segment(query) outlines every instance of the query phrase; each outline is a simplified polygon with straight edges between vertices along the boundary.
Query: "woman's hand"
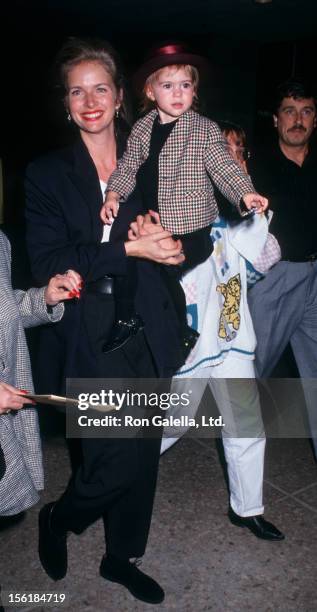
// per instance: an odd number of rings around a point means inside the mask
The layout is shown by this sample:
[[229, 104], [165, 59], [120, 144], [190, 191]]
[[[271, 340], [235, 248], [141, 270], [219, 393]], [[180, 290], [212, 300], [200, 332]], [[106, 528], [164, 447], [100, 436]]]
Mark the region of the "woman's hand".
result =
[[[135, 240], [141, 236], [145, 235], [154, 234], [164, 231], [162, 226], [160, 222], [160, 217], [158, 213], [154, 211], [150, 210], [149, 213], [144, 216], [140, 215], [136, 218], [136, 221], [130, 224], [130, 228], [128, 234], [129, 240]], [[176, 241], [170, 236], [160, 241], [160, 246], [167, 250], [175, 248], [176, 244], [181, 244], [180, 240]]]
[[135, 221], [130, 224], [130, 228], [128, 233], [129, 239], [134, 240], [138, 238], [143, 235], [151, 234], [160, 232], [164, 229], [160, 222], [160, 217], [158, 213], [150, 210], [146, 215], [138, 215]]
[[138, 215], [135, 221], [130, 224], [130, 227], [128, 231], [128, 236], [129, 240], [136, 240], [142, 236], [151, 233], [157, 233], [157, 230], [152, 222], [150, 223], [154, 226], [154, 231], [148, 231], [145, 226], [145, 216], [141, 215]]
[[63, 274], [58, 274], [51, 278], [44, 292], [44, 298], [47, 304], [48, 305], [53, 306], [64, 300], [68, 300], [74, 298], [74, 297], [79, 298], [83, 283], [81, 276], [73, 270], [69, 270]]
[[6, 383], [0, 382], [0, 414], [5, 414], [13, 410], [17, 410], [23, 408], [27, 404], [35, 404], [32, 400], [27, 398], [26, 392], [18, 389]]
[[[155, 233], [139, 235], [139, 237], [124, 243], [127, 255], [151, 260], [157, 263], [161, 263], [169, 265], [180, 265], [185, 259], [184, 255], [181, 252], [182, 246], [180, 240], [174, 241], [171, 237], [171, 233], [162, 229]], [[167, 248], [162, 246], [163, 241], [167, 239], [172, 239], [172, 248]]]

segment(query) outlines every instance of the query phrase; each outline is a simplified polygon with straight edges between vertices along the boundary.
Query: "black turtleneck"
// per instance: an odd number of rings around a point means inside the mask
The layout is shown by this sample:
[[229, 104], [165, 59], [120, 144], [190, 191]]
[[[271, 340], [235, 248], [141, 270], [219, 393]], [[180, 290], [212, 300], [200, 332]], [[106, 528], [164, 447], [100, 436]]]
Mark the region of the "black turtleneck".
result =
[[177, 122], [177, 120], [167, 123], [162, 124], [159, 120], [159, 116], [157, 116], [154, 121], [152, 129], [149, 152], [149, 156], [139, 169], [136, 178], [137, 184], [142, 194], [144, 209], [145, 213], [150, 209], [158, 211], [158, 196], [159, 174], [159, 156], [166, 141]]

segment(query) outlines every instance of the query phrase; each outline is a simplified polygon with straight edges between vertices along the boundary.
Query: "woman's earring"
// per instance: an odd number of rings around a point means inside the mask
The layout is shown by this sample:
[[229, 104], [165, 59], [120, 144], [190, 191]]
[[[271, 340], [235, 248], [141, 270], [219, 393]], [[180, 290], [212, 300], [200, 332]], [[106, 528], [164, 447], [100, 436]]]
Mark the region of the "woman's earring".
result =
[[118, 120], [119, 116], [119, 111], [120, 107], [117, 107], [115, 112], [115, 116]]
[[67, 119], [70, 123], [72, 119], [70, 113], [68, 113], [67, 115]]

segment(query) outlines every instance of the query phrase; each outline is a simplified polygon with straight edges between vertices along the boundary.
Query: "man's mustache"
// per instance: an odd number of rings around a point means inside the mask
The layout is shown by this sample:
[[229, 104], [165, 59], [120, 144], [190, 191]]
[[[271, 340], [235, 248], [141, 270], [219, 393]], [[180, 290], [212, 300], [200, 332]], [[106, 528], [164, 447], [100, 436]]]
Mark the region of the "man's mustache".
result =
[[296, 131], [300, 130], [301, 131], [306, 132], [306, 129], [301, 125], [295, 125], [294, 127], [289, 129], [288, 131]]

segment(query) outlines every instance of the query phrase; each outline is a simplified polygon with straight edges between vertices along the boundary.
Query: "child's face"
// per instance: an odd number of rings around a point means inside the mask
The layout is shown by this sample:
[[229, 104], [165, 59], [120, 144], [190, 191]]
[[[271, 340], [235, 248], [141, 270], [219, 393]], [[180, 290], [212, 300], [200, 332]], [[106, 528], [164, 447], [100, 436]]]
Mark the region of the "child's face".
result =
[[166, 123], [170, 122], [176, 119], [191, 108], [195, 92], [193, 82], [189, 72], [185, 67], [168, 66], [161, 69], [152, 83], [148, 85], [146, 92], [148, 98], [155, 102], [161, 122]]

